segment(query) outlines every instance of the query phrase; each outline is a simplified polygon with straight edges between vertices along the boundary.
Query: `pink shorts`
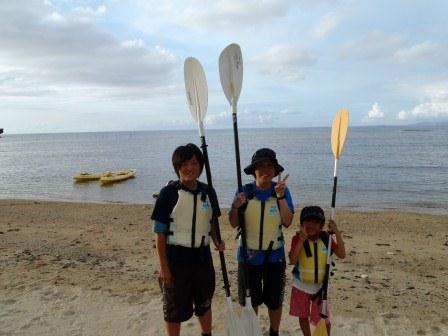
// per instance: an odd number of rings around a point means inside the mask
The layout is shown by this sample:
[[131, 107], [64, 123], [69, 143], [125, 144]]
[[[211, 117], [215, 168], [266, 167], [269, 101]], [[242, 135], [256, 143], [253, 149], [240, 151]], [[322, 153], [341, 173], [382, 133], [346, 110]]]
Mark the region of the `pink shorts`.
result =
[[[322, 308], [321, 301], [317, 299], [311, 302], [311, 294], [306, 293], [294, 287], [292, 287], [291, 297], [290, 302], [290, 315], [295, 316], [301, 318], [308, 318], [312, 325], [317, 325], [321, 318], [321, 310]], [[329, 324], [330, 322], [330, 313], [329, 306], [327, 300], [327, 316], [326, 323]]]

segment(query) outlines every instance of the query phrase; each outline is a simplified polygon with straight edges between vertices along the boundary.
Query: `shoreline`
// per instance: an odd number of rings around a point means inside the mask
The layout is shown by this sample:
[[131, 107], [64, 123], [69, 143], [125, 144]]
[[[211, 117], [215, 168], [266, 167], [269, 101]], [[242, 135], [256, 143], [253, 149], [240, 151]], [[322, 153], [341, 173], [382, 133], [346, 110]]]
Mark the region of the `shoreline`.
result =
[[[148, 335], [164, 335], [160, 291], [157, 284], [158, 262], [150, 220], [152, 206], [148, 204], [104, 203], [88, 203], [34, 200], [0, 199], [0, 236], [0, 330], [12, 335], [21, 335], [31, 331], [35, 335], [113, 335], [117, 334]], [[448, 267], [445, 262], [448, 251], [448, 215], [435, 215], [388, 210], [363, 212], [337, 209], [338, 225], [343, 232], [347, 250], [347, 259], [336, 261], [335, 275], [330, 282], [330, 302], [333, 319], [333, 336], [368, 335], [402, 335], [403, 328], [409, 330], [408, 335], [448, 335], [448, 319], [443, 308], [448, 298]], [[227, 222], [227, 210], [223, 209], [223, 215], [220, 219], [222, 235], [227, 247], [225, 254], [234, 306], [238, 311], [235, 256], [237, 245], [235, 233]], [[218, 254], [212, 251], [217, 275], [216, 290], [212, 308], [214, 313], [214, 335], [224, 334], [224, 314], [226, 305]], [[281, 335], [299, 335], [298, 321], [288, 315], [292, 266], [288, 265]], [[182, 335], [195, 335], [199, 333], [195, 318], [182, 324]], [[293, 226], [285, 230], [286, 250], [289, 250], [290, 239], [298, 228], [297, 208]], [[263, 329], [268, 327], [266, 308], [260, 307], [260, 318]]]
[[[335, 211], [342, 211], [358, 213], [394, 212], [401, 213], [443, 216], [448, 216], [448, 209], [436, 208], [379, 208], [357, 207], [337, 207]], [[43, 198], [26, 198], [4, 197], [0, 199], [0, 207], [3, 202], [33, 202], [56, 203], [61, 203], [94, 204], [102, 205], [111, 204], [128, 205], [130, 206], [137, 205], [153, 207], [154, 203], [143, 202], [141, 203], [137, 202], [117, 201], [82, 201], [71, 199]], [[221, 210], [228, 211], [230, 207], [221, 207]], [[295, 208], [296, 214], [302, 207], [297, 207], [297, 203]], [[326, 211], [330, 209], [330, 207], [323, 207]]]

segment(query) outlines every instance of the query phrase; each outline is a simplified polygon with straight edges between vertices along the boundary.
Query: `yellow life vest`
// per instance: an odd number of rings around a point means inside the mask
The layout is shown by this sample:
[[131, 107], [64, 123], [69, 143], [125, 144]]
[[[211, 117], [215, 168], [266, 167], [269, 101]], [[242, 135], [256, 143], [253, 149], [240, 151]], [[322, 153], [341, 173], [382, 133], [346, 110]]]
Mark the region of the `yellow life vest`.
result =
[[261, 250], [265, 251], [269, 249], [269, 245], [272, 243], [272, 249], [274, 250], [280, 248], [283, 244], [282, 223], [277, 198], [274, 196], [269, 197], [266, 201], [263, 202], [253, 197], [251, 199], [249, 195], [246, 209], [244, 213], [246, 229], [247, 248], [255, 250]]
[[212, 211], [208, 195], [204, 192], [194, 193], [190, 191], [179, 189], [177, 202], [171, 214], [171, 221], [167, 238], [167, 244], [174, 245], [179, 245], [187, 247], [195, 247], [206, 246], [210, 244], [210, 238]]
[[[306, 240], [303, 247], [299, 252], [298, 262], [296, 264], [293, 272], [296, 277], [301, 281], [305, 283], [309, 283], [322, 284], [325, 275], [327, 259], [327, 249], [326, 245], [321, 237], [316, 241]], [[306, 249], [305, 244], [309, 244], [308, 256]]]

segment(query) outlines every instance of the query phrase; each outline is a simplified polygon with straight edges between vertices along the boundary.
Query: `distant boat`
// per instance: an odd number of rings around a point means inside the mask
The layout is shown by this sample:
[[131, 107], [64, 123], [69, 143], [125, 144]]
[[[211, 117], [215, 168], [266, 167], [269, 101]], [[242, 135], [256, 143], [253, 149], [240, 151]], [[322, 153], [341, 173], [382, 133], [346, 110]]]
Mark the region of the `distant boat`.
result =
[[3, 128], [0, 128], [0, 134], [4, 133], [3, 132]]
[[121, 181], [134, 177], [136, 173], [136, 169], [128, 169], [130, 170], [125, 170], [114, 172], [109, 172], [103, 173], [101, 177], [100, 178], [100, 182], [103, 184], [107, 184]]
[[77, 182], [86, 182], [96, 180], [98, 180], [102, 177], [100, 176], [104, 173], [94, 173], [86, 172], [82, 172], [72, 177]]

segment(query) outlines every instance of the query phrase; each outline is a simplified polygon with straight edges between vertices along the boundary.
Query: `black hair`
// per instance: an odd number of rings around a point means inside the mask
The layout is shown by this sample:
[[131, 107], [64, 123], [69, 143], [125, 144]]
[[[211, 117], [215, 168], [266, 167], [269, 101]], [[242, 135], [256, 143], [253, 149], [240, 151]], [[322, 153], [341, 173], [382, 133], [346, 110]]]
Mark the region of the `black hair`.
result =
[[172, 155], [172, 164], [176, 174], [179, 178], [179, 171], [183, 163], [191, 159], [195, 156], [198, 161], [200, 165], [200, 173], [202, 173], [203, 168], [204, 164], [204, 160], [203, 155], [200, 149], [196, 145], [192, 143], [187, 143], [189, 144], [179, 146], [175, 149]]
[[300, 224], [303, 225], [304, 221], [311, 218], [316, 220], [322, 225], [326, 224], [325, 223], [325, 216], [324, 211], [321, 207], [317, 206], [307, 206], [302, 209], [300, 216]]

